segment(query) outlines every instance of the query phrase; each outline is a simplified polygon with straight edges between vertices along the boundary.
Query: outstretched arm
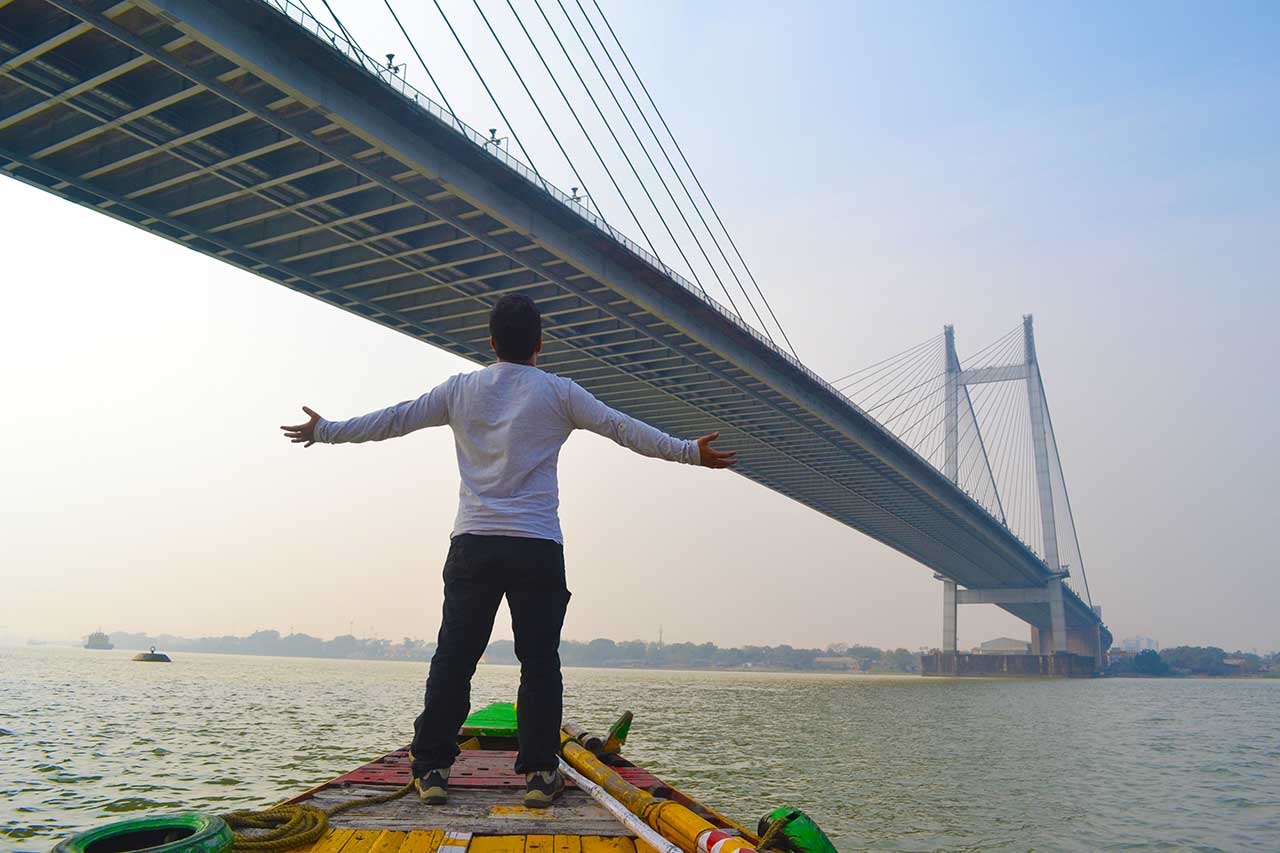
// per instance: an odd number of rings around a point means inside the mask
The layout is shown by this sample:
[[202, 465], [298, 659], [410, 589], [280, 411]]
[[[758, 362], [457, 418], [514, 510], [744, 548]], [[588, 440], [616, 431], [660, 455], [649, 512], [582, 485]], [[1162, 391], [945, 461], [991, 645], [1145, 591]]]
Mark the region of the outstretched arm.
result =
[[568, 404], [569, 417], [575, 427], [586, 429], [611, 439], [620, 445], [645, 456], [713, 468], [726, 468], [736, 464], [736, 452], [717, 450], [710, 445], [720, 436], [717, 431], [693, 441], [677, 439], [648, 424], [609, 407], [575, 383], [571, 383]]
[[419, 429], [448, 423], [446, 383], [435, 388], [415, 400], [405, 401], [390, 407], [348, 420], [335, 422], [325, 420], [305, 405], [302, 410], [311, 417], [307, 423], [292, 426], [282, 426], [285, 436], [294, 443], [304, 443], [305, 448], [314, 443], [360, 443], [402, 436]]

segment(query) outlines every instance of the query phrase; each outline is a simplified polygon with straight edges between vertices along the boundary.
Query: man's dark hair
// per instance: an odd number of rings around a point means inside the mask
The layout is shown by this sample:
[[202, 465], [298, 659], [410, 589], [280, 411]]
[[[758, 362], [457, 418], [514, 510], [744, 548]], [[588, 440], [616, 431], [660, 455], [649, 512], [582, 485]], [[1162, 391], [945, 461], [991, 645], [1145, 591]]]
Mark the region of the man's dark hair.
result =
[[500, 298], [492, 310], [489, 319], [489, 330], [494, 339], [497, 355], [502, 361], [527, 362], [531, 360], [541, 336], [541, 314], [532, 299], [522, 294], [509, 294]]

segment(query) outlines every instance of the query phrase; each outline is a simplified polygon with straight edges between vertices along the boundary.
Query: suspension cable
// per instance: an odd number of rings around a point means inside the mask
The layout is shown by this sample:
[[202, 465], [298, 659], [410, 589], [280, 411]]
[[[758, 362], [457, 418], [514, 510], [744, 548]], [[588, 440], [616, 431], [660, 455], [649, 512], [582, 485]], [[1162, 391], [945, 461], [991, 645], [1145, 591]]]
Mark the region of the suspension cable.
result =
[[391, 4], [389, 0], [384, 0], [386, 7], [424, 70], [439, 94], [444, 105], [456, 120], [460, 120], [457, 114], [452, 107], [439, 84], [427, 65], [412, 38], [407, 31]]
[[893, 371], [883, 372], [873, 380], [870, 376], [847, 387], [846, 394], [858, 396], [864, 408], [870, 409], [882, 400], [886, 392], [892, 393], [900, 387], [903, 378], [908, 376], [922, 364], [927, 366], [936, 361], [939, 354], [940, 346], [935, 344], [894, 366]]
[[543, 111], [539, 103], [529, 88], [519, 70], [477, 0], [472, 0], [475, 7], [524, 90], [580, 185], [585, 193], [590, 197], [590, 192], [585, 181], [580, 174]]
[[[682, 246], [675, 236], [649, 191], [647, 186], [622, 145], [590, 88], [587, 84], [542, 6], [540, 0], [534, 0], [535, 7], [538, 9], [574, 73], [600, 117], [605, 127], [624, 159], [681, 257], [697, 285], [705, 293], [694, 267], [689, 260]], [[725, 293], [735, 313], [740, 319], [742, 315], [726, 288]]]
[[[683, 191], [736, 283], [751, 304], [751, 300], [736, 270], [730, 261], [714, 231], [710, 226], [680, 173], [667, 152], [666, 147], [652, 125], [629, 84], [619, 68], [593, 21], [580, 0], [574, 0], [580, 12], [639, 114], [658, 146], [659, 150]], [[761, 291], [760, 295], [784, 340], [794, 356], [799, 357], [784, 330]], [[752, 302], [753, 311], [767, 332], [767, 327]]]
[[528, 151], [520, 139], [514, 127], [503, 110], [484, 77], [479, 70], [440, 4], [438, 0], [433, 0], [435, 6], [489, 97], [509, 131], [519, 147], [530, 167], [542, 183], [546, 184]]
[[[575, 22], [565, 7], [563, 0], [556, 0], [559, 8], [607, 91], [623, 118], [653, 171], [681, 219], [716, 280], [724, 292], [729, 295], [728, 288], [689, 221], [662, 173], [658, 167], [630, 117], [618, 97]], [[739, 283], [739, 288], [770, 342], [775, 341], [767, 323], [764, 321], [746, 289]]]
[[333, 10], [328, 0], [320, 0], [346, 39], [352, 46], [357, 59], [363, 68], [367, 69], [364, 59], [364, 51], [360, 47], [354, 38]]
[[[1077, 556], [1080, 564], [1081, 575], [1085, 589], [1086, 597], [1091, 608], [1093, 607], [1084, 565], [1083, 553], [1080, 548], [1079, 539], [1070, 502], [1069, 494], [1053, 427], [1046, 396], [1042, 393], [1041, 397], [1047, 426], [1053, 449], [1058, 472], [1061, 480], [1063, 493], [1068, 519], [1070, 523]], [[1038, 374], [1038, 362], [1036, 368]]]
[[[661, 262], [660, 255], [619, 185], [608, 165], [559, 82], [513, 4], [508, 0], [508, 5], [529, 42], [552, 81], [583, 135], [605, 172], [619, 197], [653, 254]], [[706, 297], [708, 295], [699, 283], [699, 288]], [[597, 211], [599, 206], [597, 201]]]
[[846, 374], [831, 381], [832, 385], [836, 385], [861, 374], [904, 357], [913, 352], [936, 342], [943, 335], [936, 335], [912, 346], [903, 351], [874, 363]]
[[597, 0], [593, 0], [593, 4], [636, 79], [641, 87], [686, 167], [731, 246], [774, 321], [794, 354], [795, 350], [753, 274], [710, 198], [697, 176], [665, 119], [659, 110], [651, 94], [647, 88]]

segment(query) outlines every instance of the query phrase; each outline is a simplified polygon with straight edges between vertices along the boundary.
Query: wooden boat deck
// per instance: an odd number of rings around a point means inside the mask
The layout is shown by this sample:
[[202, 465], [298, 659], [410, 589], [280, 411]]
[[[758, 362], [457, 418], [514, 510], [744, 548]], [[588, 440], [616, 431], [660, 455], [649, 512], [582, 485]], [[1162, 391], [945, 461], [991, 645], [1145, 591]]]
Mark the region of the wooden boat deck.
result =
[[[441, 830], [445, 832], [484, 834], [516, 834], [544, 832], [590, 836], [632, 836], [615, 817], [569, 781], [564, 796], [548, 809], [527, 809], [521, 805], [525, 780], [512, 769], [516, 753], [505, 750], [466, 750], [459, 757], [451, 773], [449, 802], [441, 806], [423, 805], [414, 793], [393, 801], [355, 809], [336, 815], [331, 822], [334, 827], [358, 830], [385, 829], [401, 831]], [[359, 797], [371, 797], [386, 794], [389, 786], [399, 787], [411, 780], [408, 751], [401, 749], [334, 780], [301, 800], [326, 809]], [[627, 768], [627, 778], [646, 787], [662, 783], [640, 768]]]
[[448, 833], [440, 830], [410, 831], [346, 829], [330, 829], [327, 836], [309, 848], [301, 848], [308, 853], [634, 853], [652, 850], [642, 842], [637, 845], [632, 839], [623, 837], [581, 836], [569, 834], [544, 835], [532, 834], [475, 836], [464, 833]]
[[[458, 735], [462, 750], [451, 772], [448, 804], [437, 806], [422, 804], [414, 791], [396, 800], [346, 810], [332, 817], [327, 835], [303, 851], [314, 853], [651, 853], [651, 848], [568, 778], [564, 795], [547, 809], [529, 809], [521, 805], [525, 779], [513, 771], [515, 756], [514, 709], [496, 705], [474, 713]], [[403, 786], [412, 779], [407, 747], [387, 754], [295, 798], [290, 803], [309, 803], [325, 810], [359, 797], [378, 797]], [[633, 785], [661, 797], [681, 802], [716, 825], [740, 833], [742, 828], [627, 760], [615, 757], [612, 769]]]

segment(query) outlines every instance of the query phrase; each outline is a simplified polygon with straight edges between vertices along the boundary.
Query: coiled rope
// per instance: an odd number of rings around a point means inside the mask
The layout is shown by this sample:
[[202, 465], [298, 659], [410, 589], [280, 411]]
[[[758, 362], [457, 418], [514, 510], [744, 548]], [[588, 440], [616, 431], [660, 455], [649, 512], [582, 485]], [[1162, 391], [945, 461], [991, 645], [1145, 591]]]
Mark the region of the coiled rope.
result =
[[233, 831], [234, 841], [232, 849], [235, 853], [255, 851], [285, 851], [316, 842], [323, 837], [329, 826], [329, 818], [352, 809], [396, 800], [410, 792], [414, 787], [412, 782], [390, 793], [367, 798], [357, 798], [337, 805], [327, 810], [305, 804], [286, 804], [260, 811], [240, 810], [220, 815]]
[[[761, 833], [759, 842], [756, 846], [757, 851], [784, 850], [791, 850], [791, 845], [787, 843], [785, 838], [782, 834], [785, 826], [801, 814], [798, 810], [791, 810], [770, 823], [765, 831]], [[781, 836], [784, 843], [779, 847], [778, 842]]]

